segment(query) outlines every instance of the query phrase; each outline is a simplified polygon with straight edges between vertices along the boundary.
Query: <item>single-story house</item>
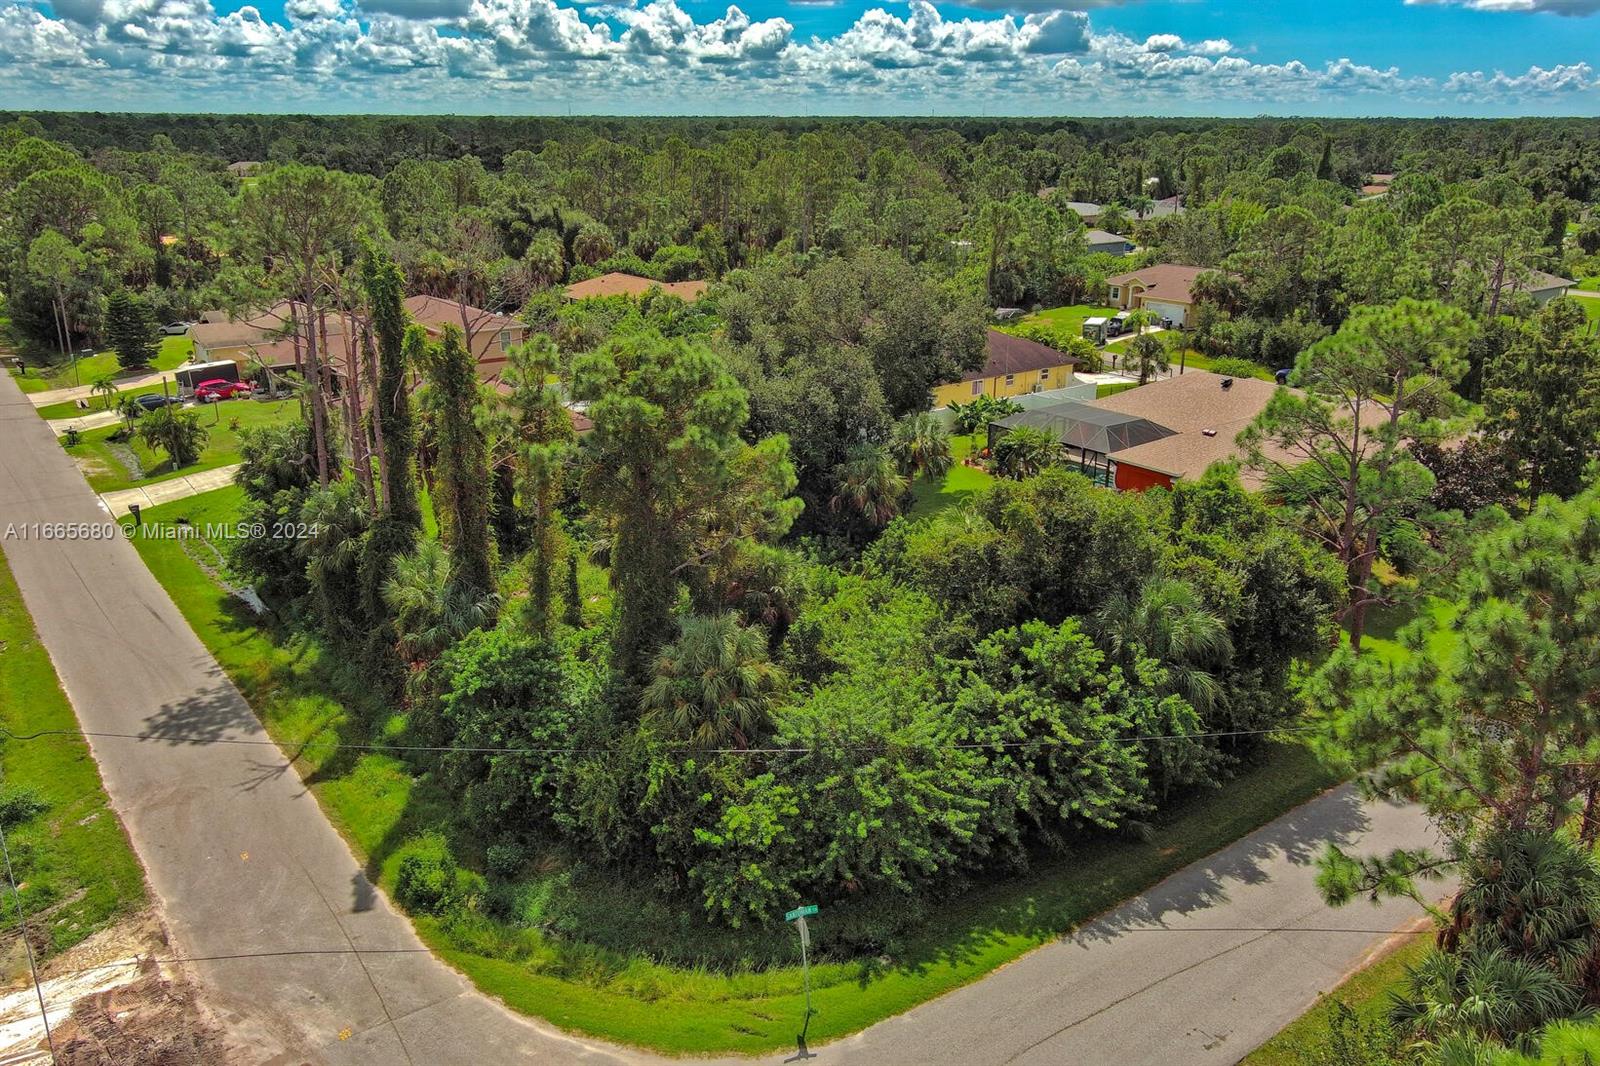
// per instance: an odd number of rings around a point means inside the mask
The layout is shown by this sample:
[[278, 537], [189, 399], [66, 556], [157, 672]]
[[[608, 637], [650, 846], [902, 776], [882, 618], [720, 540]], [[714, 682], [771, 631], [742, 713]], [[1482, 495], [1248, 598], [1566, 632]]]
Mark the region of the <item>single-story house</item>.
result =
[[1092, 253], [1103, 253], [1121, 256], [1133, 252], [1134, 243], [1123, 236], [1100, 229], [1089, 229], [1085, 235], [1087, 250]]
[[700, 280], [676, 282], [665, 282], [620, 272], [614, 272], [568, 285], [565, 291], [565, 298], [573, 301], [597, 297], [626, 296], [632, 298], [642, 297], [655, 287], [664, 293], [692, 303], [704, 296], [710, 283]]
[[1107, 278], [1108, 302], [1124, 310], [1149, 309], [1177, 327], [1186, 326], [1194, 301], [1191, 290], [1194, 281], [1207, 269], [1175, 264], [1159, 264]]
[[471, 335], [469, 347], [477, 364], [479, 376], [483, 377], [505, 366], [509, 350], [526, 339], [528, 327], [518, 319], [469, 305], [464, 308], [455, 301], [426, 295], [406, 297], [404, 305], [411, 319], [425, 328], [431, 337], [438, 340], [446, 325], [453, 325]]
[[[1027, 424], [1046, 428], [1060, 439], [1069, 460], [1100, 483], [1125, 491], [1141, 491], [1154, 487], [1171, 487], [1180, 478], [1196, 479], [1215, 463], [1240, 457], [1236, 436], [1260, 414], [1279, 386], [1253, 378], [1229, 378], [1207, 372], [1193, 370], [1093, 401], [1053, 405], [1002, 418], [989, 426], [991, 445], [1015, 425]], [[1261, 475], [1244, 469], [1240, 477], [1248, 487], [1258, 487]]]
[[[281, 301], [262, 313], [242, 319], [232, 319], [218, 312], [208, 312], [188, 332], [194, 343], [196, 361], [230, 360], [243, 365], [257, 357], [274, 369], [296, 368], [302, 359], [294, 336], [294, 306], [288, 301]], [[445, 325], [470, 326], [471, 338], [470, 348], [480, 368], [480, 375], [490, 374], [505, 364], [508, 350], [525, 339], [528, 326], [516, 319], [469, 305], [464, 309], [454, 301], [423, 295], [408, 297], [403, 303], [411, 319], [436, 338], [442, 334]], [[346, 322], [342, 317], [329, 314], [325, 321], [326, 342], [337, 358], [343, 358]]]
[[981, 369], [969, 372], [956, 382], [935, 386], [932, 392], [933, 407], [946, 407], [953, 402], [964, 403], [979, 395], [1003, 398], [1066, 387], [1073, 382], [1073, 369], [1078, 360], [1043, 344], [989, 329], [986, 333], [986, 362]]
[[229, 173], [237, 177], [244, 177], [252, 175], [258, 171], [262, 165], [259, 161], [238, 161], [228, 165], [227, 169]]
[[1086, 225], [1092, 225], [1099, 220], [1100, 216], [1104, 213], [1104, 209], [1101, 205], [1089, 202], [1069, 201], [1063, 206], [1075, 212]]
[[1526, 278], [1512, 279], [1501, 288], [1503, 292], [1528, 293], [1540, 308], [1558, 297], [1567, 295], [1569, 291], [1576, 287], [1575, 281], [1542, 271], [1534, 270]]
[[1148, 208], [1135, 213], [1136, 218], [1144, 220], [1174, 216], [1183, 214], [1185, 209], [1182, 202], [1182, 194], [1177, 194], [1170, 197], [1155, 200]]

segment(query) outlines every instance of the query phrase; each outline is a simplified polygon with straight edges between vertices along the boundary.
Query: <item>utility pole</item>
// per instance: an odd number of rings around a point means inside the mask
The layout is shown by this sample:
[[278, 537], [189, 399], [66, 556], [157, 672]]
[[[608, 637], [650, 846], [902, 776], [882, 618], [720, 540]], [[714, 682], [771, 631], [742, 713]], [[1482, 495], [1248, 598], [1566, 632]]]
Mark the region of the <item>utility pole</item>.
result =
[[801, 1031], [797, 1036], [797, 1054], [790, 1061], [814, 1057], [807, 1048], [806, 1039], [810, 1019], [813, 1013], [810, 996], [808, 952], [809, 942], [809, 934], [806, 918], [817, 914], [819, 908], [815, 905], [804, 905], [786, 913], [785, 920], [795, 924], [799, 935], [803, 970], [805, 1012]]

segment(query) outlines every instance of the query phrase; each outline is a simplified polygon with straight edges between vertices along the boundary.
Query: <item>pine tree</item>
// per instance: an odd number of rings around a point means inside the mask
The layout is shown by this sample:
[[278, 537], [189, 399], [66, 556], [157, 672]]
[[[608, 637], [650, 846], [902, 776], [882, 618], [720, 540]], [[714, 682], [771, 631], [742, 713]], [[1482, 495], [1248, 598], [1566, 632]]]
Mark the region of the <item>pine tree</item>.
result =
[[152, 315], [144, 303], [122, 288], [111, 295], [108, 301], [105, 322], [105, 335], [110, 345], [115, 351], [119, 365], [126, 369], [149, 366], [155, 361], [159, 347], [158, 335]]

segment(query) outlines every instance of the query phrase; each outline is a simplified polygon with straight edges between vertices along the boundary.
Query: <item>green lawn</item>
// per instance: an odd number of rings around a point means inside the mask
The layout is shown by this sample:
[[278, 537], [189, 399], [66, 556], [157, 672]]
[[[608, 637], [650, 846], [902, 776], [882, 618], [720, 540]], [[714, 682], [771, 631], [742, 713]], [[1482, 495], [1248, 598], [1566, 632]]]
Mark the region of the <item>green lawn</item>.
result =
[[124, 372], [120, 369], [114, 352], [107, 350], [90, 357], [78, 360], [76, 378], [71, 360], [44, 368], [30, 365], [26, 375], [14, 377], [23, 392], [39, 392], [82, 385], [90, 385], [100, 376], [131, 377], [142, 376], [154, 370], [171, 370], [183, 364], [192, 355], [193, 343], [189, 337], [162, 337], [157, 358], [150, 368]]
[[[106, 402], [104, 396], [88, 396], [84, 401], [88, 409], [80, 407], [76, 401], [64, 401], [44, 406], [37, 409], [39, 416], [48, 420], [68, 419], [106, 410]], [[160, 383], [131, 389], [119, 390], [118, 399], [162, 392], [164, 388]], [[176, 392], [176, 384], [170, 380], [165, 387], [169, 395]], [[115, 409], [117, 400], [113, 400], [110, 408]]]
[[917, 517], [927, 517], [959, 504], [994, 481], [993, 476], [981, 469], [964, 465], [962, 461], [979, 447], [979, 434], [951, 436], [951, 449], [955, 463], [942, 479], [919, 478], [912, 486], [914, 500], [909, 513]]
[[1068, 305], [1035, 312], [999, 328], [1004, 332], [1015, 332], [1018, 328], [1029, 325], [1046, 325], [1055, 328], [1064, 328], [1072, 335], [1081, 335], [1082, 324], [1087, 318], [1099, 316], [1109, 317], [1118, 313], [1121, 309], [1114, 307], [1100, 307], [1089, 305]]
[[132, 451], [142, 465], [143, 477], [135, 477], [114, 450], [110, 438], [122, 431], [121, 424], [92, 429], [82, 434], [79, 443], [66, 449], [85, 467], [85, 476], [96, 493], [144, 485], [239, 462], [239, 434], [243, 429], [299, 419], [299, 406], [296, 400], [261, 401], [236, 399], [182, 409], [185, 413], [194, 414], [209, 431], [209, 436], [198, 462], [178, 470], [172, 469], [163, 452], [149, 448], [137, 436], [122, 444]]
[[1113, 382], [1096, 385], [1096, 399], [1108, 397], [1138, 387], [1137, 382]]
[[1600, 298], [1594, 297], [1573, 297], [1584, 309], [1590, 322], [1600, 322]]
[[[1265, 761], [1223, 790], [1199, 793], [1179, 809], [1156, 818], [1148, 836], [1087, 841], [1067, 859], [1040, 864], [1026, 877], [987, 885], [942, 904], [934, 918], [881, 959], [818, 961], [812, 970], [815, 1042], [841, 1037], [971, 981], [1064, 933], [1188, 863], [1198, 860], [1333, 784], [1331, 776], [1303, 748], [1272, 746]], [[792, 1046], [801, 1011], [801, 975], [796, 965], [727, 969], [663, 965], [661, 942], [641, 936], [634, 951], [605, 948], [572, 935], [548, 936], [539, 921], [510, 926], [475, 914], [464, 918], [415, 920], [423, 939], [482, 988], [519, 1010], [598, 1037], [682, 1054], [773, 1051]], [[332, 754], [316, 741], [404, 737], [405, 717], [378, 705], [341, 663], [303, 635], [258, 626], [227, 599], [174, 540], [136, 541], [147, 564], [285, 750], [299, 750], [298, 768], [335, 826], [344, 834], [379, 884], [391, 891], [399, 863], [423, 835], [449, 829], [454, 803], [431, 779], [385, 753]], [[231, 487], [146, 511], [144, 521], [228, 522], [235, 516], [241, 493]], [[653, 895], [648, 885], [595, 886], [589, 910], [618, 929], [647, 928], [633, 907]], [[768, 928], [741, 933], [766, 958], [793, 957], [793, 930], [776, 921]], [[528, 885], [534, 894], [558, 892], [565, 872], [557, 870]], [[532, 901], [524, 913], [537, 913], [547, 905]], [[585, 572], [589, 588], [604, 575]]]
[[1600, 275], [1592, 275], [1577, 280], [1576, 287], [1580, 291], [1600, 292]]
[[[145, 906], [144, 873], [108, 800], [86, 742], [75, 737], [48, 737], [30, 741], [0, 740], [0, 801], [8, 843], [30, 929], [47, 956], [55, 954]], [[78, 724], [4, 560], [0, 555], [0, 725], [15, 733], [78, 729]], [[0, 933], [9, 939], [3, 956], [7, 981], [25, 971], [26, 963], [12, 938], [17, 916], [7, 888], [0, 912]], [[43, 806], [37, 813], [18, 819], [28, 811], [30, 799]]]
[[[1192, 348], [1187, 348], [1180, 364], [1184, 370], [1194, 369], [1213, 372], [1215, 360]], [[1130, 335], [1106, 345], [1104, 352], [1121, 354], [1134, 337]], [[1252, 364], [1251, 376], [1268, 381], [1275, 380], [1271, 369]], [[1174, 371], [1178, 370], [1180, 363], [1175, 357], [1172, 363]]]
[[1402, 940], [1396, 949], [1369, 966], [1356, 972], [1334, 990], [1325, 993], [1312, 1008], [1243, 1060], [1239, 1066], [1300, 1066], [1313, 1050], [1327, 1051], [1330, 1033], [1330, 1020], [1339, 1003], [1347, 1007], [1366, 1025], [1376, 1025], [1385, 1019], [1390, 1003], [1389, 991], [1403, 980], [1408, 966], [1415, 966], [1433, 944], [1431, 927]]

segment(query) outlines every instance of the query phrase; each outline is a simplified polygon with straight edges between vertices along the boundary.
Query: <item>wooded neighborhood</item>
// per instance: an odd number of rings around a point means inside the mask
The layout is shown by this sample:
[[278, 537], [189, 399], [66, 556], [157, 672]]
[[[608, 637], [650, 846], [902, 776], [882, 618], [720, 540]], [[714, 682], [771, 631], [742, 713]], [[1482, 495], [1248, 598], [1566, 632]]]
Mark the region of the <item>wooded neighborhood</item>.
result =
[[[1346, 780], [1415, 811], [1433, 840], [1368, 852], [1345, 833], [1307, 845], [1327, 907], [1403, 898], [1428, 924], [1396, 973], [1363, 1001], [1338, 991], [1252, 1060], [1338, 1065], [1576, 1063], [1600, 1050], [1600, 628], [1600, 126], [1581, 120], [390, 118], [0, 112], [0, 340], [30, 433], [46, 422], [93, 492], [357, 858], [427, 948], [509, 1007], [604, 1041], [671, 1054], [767, 1053], [862, 1031], [1059, 937]], [[45, 724], [6, 698], [0, 802], [22, 920], [43, 923], [73, 891], [121, 893], [105, 913], [29, 947], [43, 964], [145, 904], [122, 863], [117, 887], [64, 884], [49, 844], [61, 800], [11, 760]], [[803, 971], [784, 915], [809, 904]], [[213, 742], [196, 716], [167, 742]]]

